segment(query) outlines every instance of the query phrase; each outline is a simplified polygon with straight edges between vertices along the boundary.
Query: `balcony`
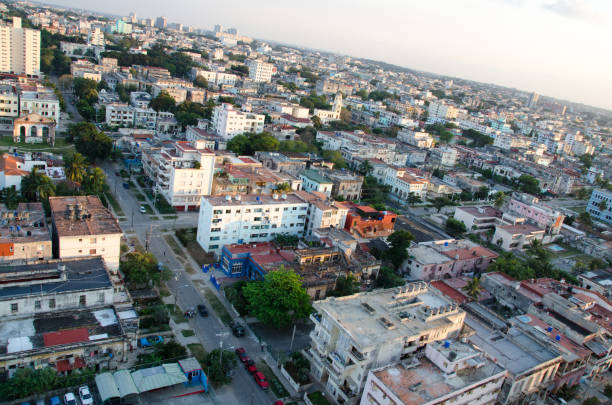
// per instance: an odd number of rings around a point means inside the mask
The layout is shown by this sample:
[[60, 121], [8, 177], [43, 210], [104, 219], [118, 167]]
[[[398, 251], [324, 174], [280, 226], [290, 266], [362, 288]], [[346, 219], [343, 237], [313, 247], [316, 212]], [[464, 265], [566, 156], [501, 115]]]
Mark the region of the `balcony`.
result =
[[312, 322], [316, 325], [320, 323], [321, 321], [321, 316], [317, 313], [311, 313], [309, 317]]
[[352, 348], [348, 353], [349, 355], [353, 360], [356, 364], [366, 361], [366, 356], [365, 356], [354, 348], [353, 346]]

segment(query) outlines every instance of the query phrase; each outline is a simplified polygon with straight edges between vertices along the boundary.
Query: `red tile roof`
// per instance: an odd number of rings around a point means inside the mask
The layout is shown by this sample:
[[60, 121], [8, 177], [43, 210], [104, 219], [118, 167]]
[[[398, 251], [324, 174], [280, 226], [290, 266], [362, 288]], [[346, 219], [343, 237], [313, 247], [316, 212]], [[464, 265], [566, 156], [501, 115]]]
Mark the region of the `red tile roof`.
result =
[[445, 295], [453, 300], [458, 304], [462, 304], [468, 301], [467, 296], [451, 287], [442, 281], [441, 280], [437, 280], [430, 283], [433, 287], [437, 289]]
[[88, 328], [78, 328], [76, 329], [72, 329], [55, 332], [50, 332], [43, 335], [43, 338], [45, 347], [74, 343], [88, 341], [89, 337]]

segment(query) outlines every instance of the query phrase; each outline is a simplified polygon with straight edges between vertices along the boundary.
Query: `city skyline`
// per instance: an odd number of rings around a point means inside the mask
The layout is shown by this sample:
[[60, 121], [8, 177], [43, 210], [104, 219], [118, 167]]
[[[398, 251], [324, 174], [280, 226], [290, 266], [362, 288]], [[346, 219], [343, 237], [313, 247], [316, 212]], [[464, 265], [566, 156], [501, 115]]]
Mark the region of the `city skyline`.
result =
[[[459, 4], [445, 0], [439, 0], [432, 4], [413, 4], [406, 6], [381, 7], [381, 2], [374, 6], [361, 1], [353, 2], [339, 1], [329, 5], [318, 0], [310, 4], [285, 6], [268, 2], [257, 3], [239, 2], [231, 10], [215, 4], [195, 5], [190, 0], [179, 0], [176, 7], [170, 8], [160, 1], [137, 1], [123, 2], [108, 0], [104, 7], [91, 10], [125, 16], [134, 11], [138, 18], [153, 18], [164, 15], [169, 21], [211, 30], [215, 24], [238, 28], [243, 33], [260, 39], [386, 62], [411, 69], [514, 88], [528, 92], [534, 91], [543, 95], [612, 110], [612, 100], [607, 96], [612, 90], [612, 81], [606, 76], [612, 67], [612, 56], [598, 51], [604, 48], [604, 40], [612, 35], [610, 20], [612, 5], [600, 0], [552, 0], [548, 1], [498, 0], [487, 2], [480, 0], [467, 0]], [[53, 0], [55, 6], [82, 7], [76, 0]], [[354, 29], [355, 23], [367, 17], [371, 20], [369, 24], [358, 23], [359, 30]]]

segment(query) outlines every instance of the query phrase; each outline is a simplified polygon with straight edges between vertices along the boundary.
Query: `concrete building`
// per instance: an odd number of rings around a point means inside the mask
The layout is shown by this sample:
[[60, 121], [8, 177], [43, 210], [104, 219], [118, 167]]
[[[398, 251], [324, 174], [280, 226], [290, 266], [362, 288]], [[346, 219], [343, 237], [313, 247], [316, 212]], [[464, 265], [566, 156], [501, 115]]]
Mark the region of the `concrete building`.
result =
[[343, 99], [341, 93], [337, 93], [334, 99], [333, 105], [331, 110], [318, 109], [314, 109], [314, 115], [320, 118], [322, 124], [324, 125], [332, 121], [336, 121], [340, 119], [340, 115], [343, 105]]
[[107, 125], [114, 127], [125, 127], [134, 125], [134, 116], [135, 108], [125, 103], [113, 103], [106, 106], [105, 115], [105, 121]]
[[101, 256], [109, 270], [115, 271], [119, 268], [120, 244], [123, 233], [118, 224], [117, 220], [109, 210], [103, 206], [98, 196], [73, 196], [71, 197], [50, 197], [49, 201], [53, 224], [53, 249], [54, 257], [61, 259], [82, 257]]
[[339, 202], [336, 204], [349, 208], [345, 224], [344, 229], [353, 235], [359, 238], [366, 239], [382, 237], [386, 237], [393, 233], [394, 227], [398, 215], [390, 211], [379, 211], [369, 206], [356, 204], [351, 202]]
[[29, 172], [22, 158], [5, 153], [0, 158], [0, 189], [8, 188], [12, 188], [17, 191], [21, 191], [21, 181], [24, 176], [28, 175]]
[[464, 223], [468, 231], [481, 232], [490, 229], [494, 229], [496, 225], [502, 223], [503, 212], [492, 206], [482, 206], [478, 207], [470, 206], [465, 206], [461, 207], [455, 207], [454, 218]]
[[302, 181], [303, 189], [308, 192], [318, 192], [324, 194], [328, 197], [331, 197], [332, 192], [333, 182], [323, 175], [315, 170], [310, 169], [304, 171], [300, 173], [299, 177]]
[[482, 405], [495, 403], [505, 379], [506, 373], [505, 369], [488, 358], [468, 344], [457, 341], [433, 342], [426, 346], [424, 359], [408, 359], [399, 364], [388, 366], [381, 369], [369, 371], [360, 405], [377, 405], [391, 403], [399, 405], [431, 405], [445, 403], [461, 405]]
[[211, 123], [213, 131], [218, 135], [227, 140], [232, 138], [237, 135], [247, 132], [261, 133], [264, 129], [265, 116], [261, 114], [256, 114], [235, 110], [231, 104], [225, 103], [214, 108]]
[[309, 204], [293, 193], [288, 194], [220, 196], [210, 197], [202, 197], [198, 222], [197, 241], [206, 252], [220, 253], [223, 246], [231, 244], [244, 244], [271, 241], [276, 234], [285, 234], [303, 236], [307, 213]]
[[364, 177], [359, 175], [353, 174], [349, 172], [340, 170], [325, 170], [324, 175], [333, 183], [332, 188], [332, 196], [337, 197], [341, 197], [345, 200], [359, 200], [361, 197], [361, 193]]
[[275, 73], [276, 69], [273, 64], [264, 62], [260, 60], [250, 60], [246, 63], [249, 69], [249, 78], [256, 82], [262, 82], [269, 83], [273, 74]]
[[210, 195], [212, 190], [215, 156], [213, 152], [203, 147], [203, 141], [190, 142], [184, 141], [177, 141], [173, 144], [169, 144], [158, 150], [144, 152], [142, 161], [145, 175], [155, 183], [154, 191], [160, 194], [178, 211], [193, 211], [198, 209], [202, 196]]
[[437, 166], [452, 167], [456, 166], [458, 154], [456, 149], [448, 146], [444, 146], [437, 148], [431, 149], [431, 153], [430, 158], [432, 164]]
[[419, 148], [429, 149], [434, 146], [434, 140], [432, 136], [426, 132], [421, 132], [403, 129], [398, 132], [397, 139], [410, 145], [415, 146]]
[[458, 115], [458, 110], [456, 107], [446, 104], [442, 102], [434, 101], [429, 104], [428, 109], [428, 116], [431, 118], [436, 118], [448, 120], [456, 119]]
[[0, 225], [0, 261], [4, 264], [28, 263], [52, 258], [52, 253], [51, 234], [47, 226], [42, 203], [20, 203], [15, 210], [10, 210], [3, 204], [0, 205], [0, 218], [2, 218], [2, 225]]
[[427, 281], [450, 278], [484, 272], [498, 256], [498, 254], [467, 239], [459, 240], [452, 240], [440, 240], [428, 242], [422, 242], [408, 249], [409, 258], [405, 260], [401, 267], [404, 272], [409, 273], [411, 278]]
[[599, 293], [608, 298], [612, 298], [612, 267], [607, 269], [599, 269], [586, 271], [577, 275], [582, 287]]
[[528, 105], [529, 108], [535, 108], [537, 105], [539, 98], [539, 94], [532, 92], [529, 98]]
[[594, 189], [589, 200], [586, 211], [597, 221], [602, 221], [609, 224], [612, 223], [612, 191], [601, 189]]
[[255, 157], [260, 161], [261, 161], [263, 166], [275, 172], [287, 173], [296, 176], [306, 169], [307, 164], [305, 159], [293, 158], [281, 152], [265, 152], [259, 151], [255, 153]]
[[161, 17], [157, 17], [154, 24], [155, 27], [161, 29], [165, 29], [167, 26], [167, 21], [166, 17], [160, 16]]
[[491, 240], [501, 248], [506, 251], [518, 250], [522, 250], [530, 244], [532, 240], [543, 240], [545, 236], [545, 230], [529, 224], [518, 224], [514, 225], [496, 225], [494, 234]]
[[20, 86], [19, 91], [20, 113], [20, 118], [29, 114], [37, 114], [46, 118], [52, 118], [57, 123], [59, 122], [61, 109], [60, 108], [59, 100], [52, 89], [43, 87], [25, 86]]
[[560, 211], [556, 210], [551, 207], [540, 202], [538, 198], [528, 194], [522, 193], [513, 193], [512, 197], [508, 203], [507, 207], [510, 212], [515, 213], [533, 222], [539, 227], [544, 229], [546, 235], [555, 235], [559, 234], [565, 217]]
[[19, 99], [18, 94], [15, 88], [12, 84], [2, 84], [0, 87], [0, 126], [4, 129], [9, 130], [12, 128], [13, 120], [19, 116]]
[[399, 288], [378, 290], [337, 298], [330, 298], [312, 303], [316, 314], [310, 316], [316, 326], [311, 333], [311, 347], [304, 352], [310, 360], [312, 376], [324, 384], [334, 401], [355, 404], [366, 386], [367, 373], [369, 369], [395, 363], [424, 348], [429, 343], [455, 337], [462, 328], [465, 314], [460, 308], [434, 289], [430, 289], [424, 282], [415, 282]]
[[105, 47], [105, 39], [104, 34], [100, 29], [99, 27], [94, 27], [96, 28], [91, 29], [88, 34], [87, 42], [89, 45]]
[[340, 229], [344, 228], [348, 212], [348, 208], [342, 204], [339, 204], [330, 199], [325, 195], [318, 192], [310, 193], [303, 191], [295, 191], [299, 196], [309, 204], [305, 226], [305, 235], [312, 235], [314, 231], [324, 228], [331, 228]]
[[36, 75], [40, 75], [40, 55], [41, 35], [40, 31], [21, 27], [21, 17], [13, 17], [12, 25], [0, 25], [0, 52], [2, 56], [0, 58], [0, 71], [17, 74]]

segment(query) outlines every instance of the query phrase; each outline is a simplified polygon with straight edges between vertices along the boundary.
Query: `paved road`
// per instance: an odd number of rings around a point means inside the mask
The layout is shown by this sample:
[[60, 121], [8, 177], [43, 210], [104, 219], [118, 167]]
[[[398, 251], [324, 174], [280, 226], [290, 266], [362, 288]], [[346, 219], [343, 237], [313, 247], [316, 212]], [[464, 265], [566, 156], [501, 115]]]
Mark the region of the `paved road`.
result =
[[[140, 213], [139, 209], [140, 203], [131, 192], [122, 188], [123, 179], [115, 175], [115, 169], [112, 164], [106, 163], [102, 165], [108, 177], [107, 181], [112, 191], [117, 186], [117, 199], [129, 221], [119, 222], [125, 233], [135, 232], [144, 246], [148, 233], [152, 230], [148, 249], [173, 272], [173, 277], [167, 284], [170, 290], [177, 298], [177, 303], [182, 310], [194, 307], [203, 302], [209, 309], [210, 317], [197, 316], [189, 320], [190, 326], [205, 349], [209, 351], [220, 347], [221, 341], [224, 348], [232, 349], [243, 346], [253, 359], [261, 355], [261, 347], [256, 337], [248, 333], [244, 338], [237, 338], [232, 335], [230, 329], [224, 325], [203, 296], [198, 287], [184, 271], [183, 266], [177, 259], [160, 232], [159, 228], [167, 228], [172, 230], [176, 227], [197, 227], [197, 213], [185, 213], [179, 214], [176, 220], [166, 220], [150, 221], [149, 215]], [[220, 404], [271, 404], [275, 399], [271, 393], [261, 390], [255, 383], [253, 379], [240, 362], [234, 373], [232, 383], [217, 390], [216, 395]], [[204, 285], [212, 290], [212, 286], [204, 278]], [[133, 211], [134, 223], [133, 229], [131, 218]]]

